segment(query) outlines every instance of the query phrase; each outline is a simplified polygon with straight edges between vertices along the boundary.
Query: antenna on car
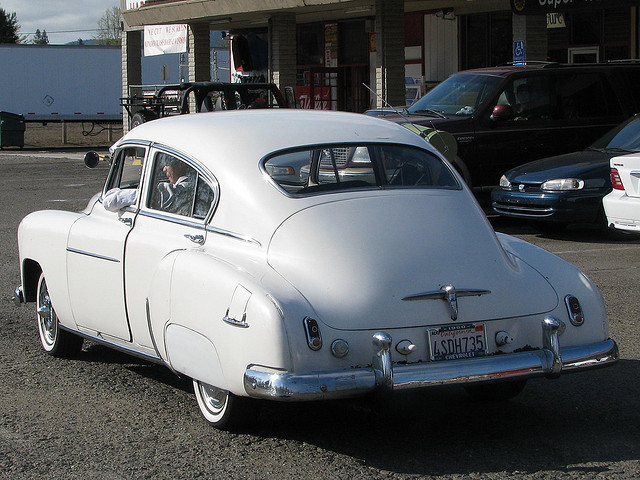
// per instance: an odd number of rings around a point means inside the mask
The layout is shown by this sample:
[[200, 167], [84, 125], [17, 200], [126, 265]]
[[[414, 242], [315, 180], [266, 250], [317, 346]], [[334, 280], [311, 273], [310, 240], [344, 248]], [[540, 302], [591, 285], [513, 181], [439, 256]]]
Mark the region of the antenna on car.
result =
[[[396, 107], [391, 106], [381, 95], [362, 82], [363, 86], [381, 100], [386, 107], [404, 119], [411, 128], [407, 127], [403, 123], [403, 126], [419, 136], [429, 143], [451, 162], [457, 154], [457, 142], [453, 136], [436, 128], [430, 120], [431, 131], [427, 128], [415, 124], [402, 112]], [[438, 137], [439, 142], [434, 142], [432, 137]]]
[[390, 109], [395, 113], [402, 117], [408, 123], [412, 123], [402, 112], [395, 107], [391, 106], [385, 99], [384, 97], [375, 91], [366, 84], [363, 81], [362, 85], [373, 94], [377, 97], [383, 102], [384, 106]]

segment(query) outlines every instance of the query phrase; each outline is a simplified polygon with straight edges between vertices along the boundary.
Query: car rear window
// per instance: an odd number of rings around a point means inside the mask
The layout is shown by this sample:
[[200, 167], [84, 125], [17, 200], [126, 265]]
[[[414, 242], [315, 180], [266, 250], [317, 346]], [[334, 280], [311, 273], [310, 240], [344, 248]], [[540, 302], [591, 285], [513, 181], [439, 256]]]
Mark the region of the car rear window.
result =
[[381, 188], [389, 189], [398, 188], [436, 188], [457, 189], [462, 188], [447, 165], [435, 155], [425, 150], [401, 145], [384, 145], [350, 144], [348, 145], [328, 145], [282, 152], [267, 158], [263, 163], [264, 170], [278, 186], [288, 194], [297, 195], [305, 195], [329, 193], [343, 190]]

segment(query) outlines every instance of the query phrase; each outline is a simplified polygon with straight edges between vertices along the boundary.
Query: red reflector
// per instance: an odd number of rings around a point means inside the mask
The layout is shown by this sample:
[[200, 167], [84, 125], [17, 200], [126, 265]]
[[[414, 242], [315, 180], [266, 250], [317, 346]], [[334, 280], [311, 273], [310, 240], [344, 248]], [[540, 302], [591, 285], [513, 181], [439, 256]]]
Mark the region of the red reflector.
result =
[[620, 190], [625, 190], [623, 185], [618, 171], [614, 168], [612, 168], [610, 172], [610, 176], [613, 189]]

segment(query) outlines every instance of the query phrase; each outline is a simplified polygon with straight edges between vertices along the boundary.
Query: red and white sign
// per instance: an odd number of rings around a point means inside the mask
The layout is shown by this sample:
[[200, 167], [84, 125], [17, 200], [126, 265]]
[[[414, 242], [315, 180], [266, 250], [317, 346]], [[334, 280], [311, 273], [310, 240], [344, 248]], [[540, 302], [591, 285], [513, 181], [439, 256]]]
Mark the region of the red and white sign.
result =
[[145, 2], [145, 0], [126, 0], [126, 2], [125, 6], [127, 10], [134, 9], [141, 7]]
[[144, 55], [147, 56], [159, 55], [169, 53], [183, 53], [187, 51], [188, 28], [187, 24], [174, 24], [172, 25], [149, 25], [144, 27]]

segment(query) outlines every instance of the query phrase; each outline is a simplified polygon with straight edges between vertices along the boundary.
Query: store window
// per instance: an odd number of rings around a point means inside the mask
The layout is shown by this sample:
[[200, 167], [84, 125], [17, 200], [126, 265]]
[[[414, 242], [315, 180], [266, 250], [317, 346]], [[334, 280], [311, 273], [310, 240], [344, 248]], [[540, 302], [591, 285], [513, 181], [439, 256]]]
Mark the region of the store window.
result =
[[613, 8], [570, 12], [564, 14], [565, 28], [547, 29], [548, 41], [548, 60], [563, 63], [605, 62], [615, 60], [627, 59], [631, 57], [630, 52], [629, 32], [631, 31], [630, 8]]
[[504, 64], [512, 61], [512, 46], [513, 42], [512, 25], [512, 13], [509, 11], [461, 16], [461, 30], [462, 34], [461, 51], [461, 63], [462, 69], [479, 68]]

